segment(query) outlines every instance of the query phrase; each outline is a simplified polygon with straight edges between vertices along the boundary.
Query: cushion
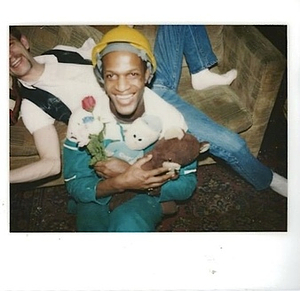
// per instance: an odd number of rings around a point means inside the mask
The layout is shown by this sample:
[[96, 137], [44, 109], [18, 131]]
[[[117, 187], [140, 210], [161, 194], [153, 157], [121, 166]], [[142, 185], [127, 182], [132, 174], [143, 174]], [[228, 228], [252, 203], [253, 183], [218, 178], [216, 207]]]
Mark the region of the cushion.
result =
[[239, 97], [232, 89], [231, 87], [226, 85], [209, 88], [205, 90], [197, 91], [192, 88], [187, 67], [184, 67], [178, 92], [180, 96], [183, 96], [183, 99], [200, 109], [216, 122], [238, 133], [240, 133], [246, 130], [252, 126], [252, 113], [244, 106]]

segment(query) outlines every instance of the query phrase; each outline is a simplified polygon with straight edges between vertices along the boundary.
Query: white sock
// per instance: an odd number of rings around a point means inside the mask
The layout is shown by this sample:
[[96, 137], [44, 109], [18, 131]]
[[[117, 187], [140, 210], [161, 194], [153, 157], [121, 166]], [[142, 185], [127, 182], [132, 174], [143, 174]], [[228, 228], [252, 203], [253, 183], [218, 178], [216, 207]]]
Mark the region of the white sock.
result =
[[287, 179], [281, 176], [276, 173], [273, 172], [273, 178], [271, 183], [270, 186], [272, 190], [285, 197], [287, 197]]
[[237, 70], [233, 69], [224, 74], [220, 75], [212, 72], [208, 69], [205, 69], [195, 74], [192, 74], [191, 77], [192, 87], [196, 90], [202, 90], [213, 86], [224, 85], [230, 85], [237, 76]]

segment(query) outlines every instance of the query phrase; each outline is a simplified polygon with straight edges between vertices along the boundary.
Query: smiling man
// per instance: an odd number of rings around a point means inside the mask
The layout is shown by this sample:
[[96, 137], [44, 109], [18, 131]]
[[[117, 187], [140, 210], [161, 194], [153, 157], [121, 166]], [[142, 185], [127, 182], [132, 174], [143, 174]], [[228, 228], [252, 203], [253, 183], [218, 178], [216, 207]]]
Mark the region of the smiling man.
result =
[[[32, 133], [40, 158], [40, 160], [29, 165], [16, 169], [10, 171], [10, 182], [13, 183], [36, 180], [59, 173], [61, 169], [60, 154], [60, 150], [58, 140], [57, 138], [52, 139], [53, 136], [57, 137], [56, 131], [53, 124], [38, 128], [32, 124], [32, 126], [27, 124], [26, 113], [23, 116], [23, 120], [29, 131], [32, 127]], [[33, 58], [29, 51], [29, 44], [27, 38], [18, 31], [12, 27], [10, 32], [9, 47], [9, 68], [11, 76], [16, 78], [25, 83], [35, 83], [43, 73], [45, 69], [45, 64], [39, 62]], [[21, 106], [26, 107], [26, 104], [30, 106], [25, 100]], [[35, 108], [28, 110], [34, 115]], [[35, 120], [36, 124], [39, 124], [37, 120]], [[47, 146], [51, 144], [51, 148]]]
[[[58, 136], [54, 126], [54, 120], [67, 122], [71, 112], [78, 107], [85, 96], [91, 96], [100, 101], [103, 111], [111, 113], [110, 120], [116, 123], [115, 131], [126, 127], [136, 118], [145, 114], [152, 114], [162, 117], [165, 129], [175, 122], [178, 126], [187, 127], [182, 117], [170, 104], [176, 107], [184, 117], [192, 134], [200, 141], [207, 140], [210, 144], [210, 154], [222, 159], [258, 190], [263, 190], [269, 187], [283, 196], [287, 196], [287, 180], [272, 171], [257, 160], [250, 152], [245, 141], [237, 134], [217, 124], [202, 112], [184, 101], [176, 92], [181, 73], [182, 55], [189, 59], [189, 68], [192, 75], [206, 69], [217, 61], [210, 47], [208, 38], [203, 26], [178, 25], [163, 25], [158, 28], [154, 50], [158, 64], [156, 71], [156, 62], [148, 42], [143, 36], [134, 29], [122, 26], [107, 33], [95, 47], [93, 53], [93, 66], [89, 64], [78, 64], [60, 63], [54, 55], [43, 55], [32, 58], [28, 51], [29, 47], [27, 39], [10, 26], [10, 47], [9, 54], [10, 74], [18, 79], [22, 86], [33, 93], [40, 91], [40, 95], [31, 96], [22, 94], [23, 99], [21, 108], [23, 122], [33, 137], [40, 159], [36, 162], [10, 171], [10, 183], [34, 181], [60, 173], [61, 166], [61, 155]], [[106, 192], [106, 199], [110, 194], [123, 190], [117, 187], [127, 171], [128, 165], [110, 159], [105, 163], [99, 163], [94, 167], [97, 173], [109, 179], [98, 184], [105, 188], [101, 195], [95, 192], [99, 179], [95, 173], [95, 182], [86, 193], [95, 197], [82, 200], [86, 202], [94, 201]], [[156, 177], [157, 172], [153, 173], [151, 179], [146, 179], [138, 185], [134, 185], [138, 189], [146, 189], [156, 187], [168, 180], [167, 176]], [[83, 59], [89, 59], [95, 43], [88, 39], [81, 48], [74, 48]], [[152, 87], [153, 92], [145, 86], [157, 71]], [[104, 84], [104, 88], [109, 97], [109, 99], [99, 85], [97, 79]], [[133, 187], [135, 180], [131, 179], [127, 186]], [[90, 177], [91, 169], [87, 169], [86, 176]], [[84, 171], [80, 167], [77, 178]], [[75, 187], [69, 186], [74, 193]], [[50, 99], [52, 106], [48, 107]], [[158, 209], [164, 205], [160, 203]], [[69, 184], [75, 185], [72, 180]], [[164, 102], [156, 94], [162, 97]]]
[[[87, 166], [90, 157], [86, 151], [82, 151], [76, 144], [67, 139], [64, 149], [64, 174], [67, 188], [76, 203], [77, 217], [77, 231], [109, 231], [113, 232], [154, 231], [156, 226], [161, 220], [164, 214], [169, 214], [176, 211], [176, 205], [173, 200], [185, 200], [191, 196], [196, 186], [196, 161], [181, 169], [179, 176], [174, 179], [174, 175], [167, 173], [168, 169], [162, 167], [157, 169], [146, 171], [141, 168], [152, 156], [147, 156], [130, 165], [121, 160], [113, 159], [113, 166], [108, 166], [110, 173], [103, 173], [106, 179], [101, 178]], [[95, 65], [95, 74], [103, 85], [108, 98], [106, 103], [101, 103], [101, 117], [108, 121], [105, 133], [105, 139], [110, 140], [112, 132], [115, 139], [117, 131], [119, 141], [123, 139], [122, 134], [133, 121], [140, 117], [147, 115], [154, 115], [162, 121], [162, 137], [166, 129], [176, 125], [186, 131], [187, 127], [182, 115], [173, 107], [145, 86], [151, 78], [156, 68], [156, 63], [147, 39], [137, 31], [126, 26], [119, 26], [106, 34], [93, 50], [93, 61]], [[125, 193], [128, 190], [134, 190], [137, 195], [117, 207], [113, 211], [109, 211], [109, 201], [112, 195]], [[154, 193], [148, 190], [161, 186], [161, 190], [158, 196], [150, 195]], [[71, 161], [77, 160], [76, 165]], [[111, 163], [110, 159], [106, 164]]]
[[[21, 108], [22, 119], [26, 127], [33, 136], [40, 160], [30, 164], [10, 171], [10, 183], [16, 183], [34, 181], [57, 174], [61, 168], [61, 156], [58, 136], [53, 124], [56, 119], [67, 123], [71, 112], [80, 105], [83, 96], [94, 96], [96, 100], [106, 98], [94, 75], [93, 68], [86, 60], [91, 58], [91, 51], [95, 44], [91, 38], [86, 41], [81, 48], [59, 47], [64, 53], [76, 52], [80, 59], [80, 63], [76, 64], [62, 63], [53, 55], [43, 55], [32, 58], [29, 52], [29, 45], [27, 39], [15, 27], [10, 26], [10, 47], [9, 56], [10, 72], [26, 90], [19, 95], [23, 97]], [[287, 179], [280, 176], [264, 165], [252, 155], [245, 141], [239, 135], [216, 123], [201, 111], [189, 104], [176, 93], [180, 78], [183, 54], [187, 61], [193, 86], [197, 83], [195, 89], [213, 85], [230, 84], [236, 76], [236, 70], [231, 70], [227, 73], [219, 76], [213, 73], [208, 69], [218, 61], [212, 50], [205, 27], [200, 25], [162, 25], [158, 27], [154, 49], [156, 59], [158, 64], [154, 81], [151, 85], [152, 90], [170, 104], [179, 110], [184, 117], [190, 131], [200, 142], [205, 140], [210, 142], [210, 154], [223, 160], [242, 177], [258, 190], [263, 190], [270, 187], [281, 195], [287, 197]], [[150, 75], [156, 70], [156, 62], [150, 49], [141, 38], [130, 39], [132, 32], [123, 28], [123, 33], [118, 35], [118, 47], [120, 51], [120, 41], [127, 45], [126, 51], [136, 54], [145, 61], [148, 70], [155, 68]], [[110, 33], [106, 35], [106, 41], [101, 41], [94, 52], [94, 66], [101, 68], [102, 59], [96, 56], [99, 51], [103, 57], [109, 50], [116, 51], [111, 43], [114, 35]], [[95, 170], [101, 173], [105, 172], [112, 174], [110, 168], [115, 165], [110, 161], [108, 168], [101, 164], [95, 166]], [[97, 69], [95, 71], [99, 80], [103, 78]], [[53, 54], [56, 47], [47, 53]], [[148, 63], [145, 56], [151, 57]], [[138, 52], [133, 50], [141, 50], [141, 43], [143, 49]]]
[[125, 120], [133, 120], [142, 115], [145, 109], [144, 106], [143, 95], [146, 81], [149, 79], [149, 70], [147, 70], [142, 66], [141, 68], [141, 59], [135, 54], [126, 51], [124, 52], [112, 52], [102, 58], [105, 65], [104, 74], [104, 84], [105, 90], [111, 100], [110, 107], [114, 115]]
[[19, 34], [19, 36], [13, 36], [13, 34], [10, 34], [9, 45], [10, 49], [9, 50], [9, 63], [10, 73], [12, 76], [25, 81], [29, 81], [37, 79], [43, 72], [45, 68], [45, 65], [37, 62], [32, 56], [29, 52], [29, 44], [25, 36]]
[[[37, 149], [40, 159], [37, 161], [10, 171], [10, 183], [19, 183], [23, 182], [34, 181], [61, 173], [61, 154], [60, 143], [57, 132], [54, 125], [55, 120], [68, 121], [68, 114], [80, 105], [83, 97], [91, 95], [100, 100], [106, 97], [104, 92], [101, 88], [96, 80], [91, 63], [88, 65], [58, 62], [58, 59], [53, 55], [44, 55], [33, 57], [29, 50], [29, 43], [26, 37], [19, 32], [15, 27], [10, 27], [9, 52], [9, 65], [10, 75], [16, 78], [20, 86], [21, 94], [23, 98], [21, 107], [22, 119], [27, 129], [33, 136], [35, 145]], [[82, 58], [90, 57], [90, 50], [87, 54], [84, 47], [89, 46], [92, 48], [95, 44], [90, 38], [84, 43], [82, 48], [76, 49]]]

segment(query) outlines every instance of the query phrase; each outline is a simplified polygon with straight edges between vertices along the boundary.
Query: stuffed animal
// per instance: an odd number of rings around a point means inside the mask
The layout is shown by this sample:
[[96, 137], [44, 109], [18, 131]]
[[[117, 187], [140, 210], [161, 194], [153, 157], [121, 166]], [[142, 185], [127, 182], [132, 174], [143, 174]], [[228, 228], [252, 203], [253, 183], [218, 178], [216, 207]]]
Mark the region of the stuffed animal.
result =
[[70, 117], [67, 132], [67, 137], [68, 139], [77, 143], [79, 147], [83, 147], [87, 145], [90, 141], [91, 135], [98, 135], [103, 130], [104, 126], [99, 116], [94, 116], [93, 112], [94, 106], [95, 108], [96, 103], [95, 99], [91, 96], [86, 96], [82, 101], [82, 106], [73, 111]]
[[[144, 155], [144, 149], [155, 143], [154, 148], [147, 154], [152, 154], [153, 158], [141, 167], [145, 170], [149, 170], [161, 167], [166, 167], [170, 172], [178, 173], [181, 167], [185, 166], [193, 162], [197, 158], [199, 154], [209, 150], [209, 142], [200, 142], [192, 135], [179, 128], [171, 128], [166, 131], [163, 138], [159, 139], [162, 131], [162, 124], [160, 119], [155, 116], [144, 116], [137, 119], [124, 131], [124, 141], [113, 141], [104, 149], [103, 136], [104, 124], [101, 120], [100, 116], [94, 116], [93, 111], [97, 101], [91, 96], [86, 96], [82, 102], [82, 106], [73, 112], [70, 118], [67, 134], [67, 138], [74, 142], [78, 143], [79, 147], [86, 147], [91, 155], [90, 165], [94, 165], [97, 161], [104, 160], [109, 156], [113, 156], [124, 160], [132, 164]], [[127, 192], [113, 195], [109, 206], [111, 211], [121, 204], [133, 197], [136, 193], [128, 191]], [[161, 188], [157, 188], [148, 195], [159, 195]]]
[[123, 160], [131, 164], [135, 162], [144, 155], [144, 150], [149, 146], [154, 143], [159, 139], [162, 129], [162, 122], [157, 116], [147, 115], [136, 119], [124, 132], [124, 141], [114, 141], [108, 144], [105, 149], [107, 157], [115, 157]]
[[133, 150], [143, 150], [158, 140], [162, 131], [162, 123], [159, 117], [151, 115], [147, 115], [136, 119], [124, 133], [125, 142], [128, 147]]
[[157, 142], [152, 150], [147, 154], [152, 154], [153, 156], [151, 160], [143, 165], [142, 168], [146, 170], [150, 170], [155, 168], [162, 167], [162, 166], [167, 168], [172, 172], [178, 172], [180, 168], [189, 164], [193, 162], [197, 158], [200, 153], [206, 152], [209, 148], [209, 143], [205, 141], [204, 142], [200, 142], [192, 135], [183, 131], [182, 129], [178, 128], [172, 128], [167, 130], [164, 137]]
[[[181, 167], [185, 166], [193, 162], [197, 158], [200, 153], [204, 153], [208, 150], [210, 146], [208, 142], [200, 142], [192, 135], [183, 131], [182, 129], [178, 128], [171, 128], [166, 132], [164, 137], [158, 141], [157, 141], [152, 150], [146, 154], [152, 154], [152, 159], [143, 165], [141, 169], [148, 170], [158, 168], [162, 166], [168, 168], [172, 172], [178, 173]], [[121, 204], [125, 202], [130, 199], [136, 195], [134, 192], [127, 191], [123, 193], [113, 195], [110, 201], [109, 207], [111, 211]], [[160, 187], [157, 188], [148, 193], [150, 195], [160, 195]]]
[[103, 143], [103, 132], [105, 125], [102, 121], [100, 117], [94, 113], [94, 109], [96, 105], [96, 101], [93, 96], [88, 96], [83, 98], [81, 106], [74, 110], [71, 115], [69, 121], [67, 132], [67, 138], [72, 141], [78, 144], [79, 147], [86, 147], [89, 152], [91, 156], [90, 165], [94, 165], [98, 161], [107, 159]]

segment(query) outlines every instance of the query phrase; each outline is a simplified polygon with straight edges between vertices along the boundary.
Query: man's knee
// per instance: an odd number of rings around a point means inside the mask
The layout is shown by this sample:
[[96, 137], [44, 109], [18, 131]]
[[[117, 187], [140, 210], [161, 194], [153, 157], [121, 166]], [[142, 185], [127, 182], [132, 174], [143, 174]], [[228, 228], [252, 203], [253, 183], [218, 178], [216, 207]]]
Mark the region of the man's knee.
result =
[[[147, 222], [142, 218], [134, 213], [129, 213], [131, 214], [123, 215], [114, 215], [110, 220], [110, 224], [108, 230], [110, 232], [145, 232], [154, 231], [153, 227], [151, 227], [151, 223]], [[114, 210], [115, 211], [118, 209]]]
[[105, 232], [107, 231], [107, 227], [101, 223], [98, 223], [100, 222], [94, 220], [90, 221], [86, 220], [88, 219], [77, 218], [76, 224], [76, 228], [78, 232]]
[[94, 203], [78, 203], [77, 207], [76, 228], [78, 232], [106, 232], [107, 230], [109, 212], [107, 207]]
[[141, 197], [136, 197], [121, 205], [111, 212], [110, 217], [110, 222], [109, 226], [108, 231], [113, 232], [148, 232], [155, 231], [156, 224], [160, 221], [162, 214], [160, 205], [157, 201], [150, 197], [144, 197], [145, 199]]

